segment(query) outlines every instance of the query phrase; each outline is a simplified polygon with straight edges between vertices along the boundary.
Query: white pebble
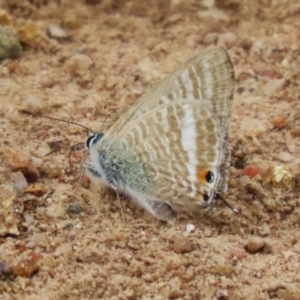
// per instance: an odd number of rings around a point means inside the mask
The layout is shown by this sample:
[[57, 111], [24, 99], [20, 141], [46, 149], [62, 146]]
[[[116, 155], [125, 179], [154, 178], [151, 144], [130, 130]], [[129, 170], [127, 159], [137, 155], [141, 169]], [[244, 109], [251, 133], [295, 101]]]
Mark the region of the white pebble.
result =
[[24, 213], [24, 218], [26, 223], [28, 224], [32, 224], [34, 220], [34, 219], [30, 214], [26, 213]]
[[58, 39], [63, 39], [68, 37], [67, 34], [63, 29], [56, 25], [52, 24], [50, 24], [48, 28], [48, 33], [50, 37]]
[[22, 192], [26, 187], [27, 189], [28, 184], [26, 179], [22, 172], [19, 171], [17, 172], [12, 173], [11, 177], [12, 179], [13, 185], [18, 192]]
[[193, 232], [195, 230], [195, 226], [193, 224], [190, 224], [186, 225], [186, 231], [189, 233]]

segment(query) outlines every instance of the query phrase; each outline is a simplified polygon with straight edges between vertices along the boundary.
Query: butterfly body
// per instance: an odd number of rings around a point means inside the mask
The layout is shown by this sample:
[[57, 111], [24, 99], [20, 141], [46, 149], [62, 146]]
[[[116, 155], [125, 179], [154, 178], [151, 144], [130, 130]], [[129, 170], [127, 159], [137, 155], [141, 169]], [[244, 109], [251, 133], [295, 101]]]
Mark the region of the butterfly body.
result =
[[89, 138], [87, 143], [90, 150], [91, 161], [87, 165], [88, 170], [95, 176], [100, 178], [107, 184], [127, 194], [134, 199], [147, 210], [159, 219], [168, 219], [173, 215], [173, 211], [195, 211], [212, 203], [217, 193], [223, 193], [226, 189], [226, 172], [229, 162], [227, 142], [234, 86], [233, 68], [227, 52], [223, 48], [215, 47], [201, 52], [151, 89], [116, 122], [105, 135], [99, 134]]

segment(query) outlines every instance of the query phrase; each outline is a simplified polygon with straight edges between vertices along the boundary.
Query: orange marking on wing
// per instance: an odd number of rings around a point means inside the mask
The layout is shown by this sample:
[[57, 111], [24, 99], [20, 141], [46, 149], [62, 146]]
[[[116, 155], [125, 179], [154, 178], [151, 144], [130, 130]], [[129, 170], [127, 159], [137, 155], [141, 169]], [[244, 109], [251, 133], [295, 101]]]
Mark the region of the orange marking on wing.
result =
[[206, 179], [207, 173], [210, 171], [206, 169], [202, 169], [204, 170], [200, 170], [198, 173], [198, 178], [201, 182], [205, 182], [206, 183], [207, 181], [207, 177]]

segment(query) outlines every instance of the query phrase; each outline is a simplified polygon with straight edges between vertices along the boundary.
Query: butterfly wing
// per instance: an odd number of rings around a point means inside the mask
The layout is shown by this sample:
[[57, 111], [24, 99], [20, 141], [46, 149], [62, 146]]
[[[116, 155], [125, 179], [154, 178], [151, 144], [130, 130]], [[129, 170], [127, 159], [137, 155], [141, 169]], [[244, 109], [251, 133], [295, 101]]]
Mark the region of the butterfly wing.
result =
[[193, 210], [197, 207], [207, 205], [213, 198], [215, 192], [222, 192], [225, 186], [221, 169], [227, 160], [226, 150], [227, 152], [226, 138], [220, 129], [219, 125], [212, 112], [204, 105], [199, 106], [197, 102], [189, 101], [184, 103], [178, 102], [166, 104], [146, 115], [143, 120], [136, 122], [136, 127], [131, 129], [122, 137], [120, 146], [124, 149], [129, 149], [144, 171], [144, 179], [147, 183], [145, 185], [140, 182], [136, 185], [132, 182], [131, 186], [135, 191], [139, 191], [150, 199], [155, 199], [166, 202], [176, 209]]
[[[160, 218], [158, 210], [153, 208], [158, 204], [166, 203], [176, 210], [193, 210], [213, 200], [215, 193], [223, 192], [226, 188], [225, 171], [228, 160], [227, 140], [234, 89], [234, 74], [233, 67], [228, 54], [224, 48], [215, 47], [203, 51], [169, 75], [161, 82], [152, 88], [114, 124], [104, 137], [99, 148], [105, 149], [106, 153], [116, 153], [116, 149], [123, 149], [124, 153], [117, 155], [123, 157], [121, 170], [118, 176], [122, 177], [122, 189], [139, 201], [142, 205], [156, 216]], [[128, 166], [128, 160], [135, 161], [132, 168]]]
[[122, 136], [124, 131], [128, 131], [129, 125], [134, 126], [137, 119], [142, 119], [144, 115], [164, 104], [176, 101], [197, 101], [199, 105], [206, 103], [207, 107], [217, 116], [221, 127], [227, 129], [230, 121], [229, 117], [231, 110], [234, 87], [234, 73], [232, 64], [229, 56], [226, 50], [221, 47], [213, 47], [204, 50], [187, 62], [183, 64], [175, 71], [167, 76], [160, 82], [148, 90], [144, 96], [127, 110], [109, 130], [103, 139], [108, 139], [112, 142]]

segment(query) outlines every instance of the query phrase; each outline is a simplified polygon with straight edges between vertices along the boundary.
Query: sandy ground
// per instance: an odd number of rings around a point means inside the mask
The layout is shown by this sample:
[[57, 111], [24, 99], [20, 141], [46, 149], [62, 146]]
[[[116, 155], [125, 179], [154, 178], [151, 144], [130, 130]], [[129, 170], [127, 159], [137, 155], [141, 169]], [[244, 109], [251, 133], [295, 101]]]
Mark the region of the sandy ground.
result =
[[[300, 299], [299, 165], [300, 159], [300, 104], [299, 100], [300, 38], [300, 5], [298, 0], [282, 1], [210, 1], [182, 0], [164, 1], [120, 1], [116, 0], [98, 1], [6, 1], [0, 0], [0, 6], [7, 15], [1, 19], [17, 30], [22, 41], [23, 51], [18, 59], [2, 59], [0, 66], [0, 200], [0, 299], [278, 299], [293, 300]], [[85, 175], [80, 181], [80, 162], [88, 158], [88, 152], [83, 146], [87, 136], [86, 130], [76, 126], [20, 114], [19, 109], [29, 109], [37, 113], [77, 122], [97, 131], [105, 132], [128, 105], [133, 103], [152, 85], [202, 49], [211, 45], [220, 45], [227, 48], [232, 58], [236, 76], [235, 104], [232, 115], [231, 137], [232, 159], [229, 175], [229, 187], [226, 199], [241, 212], [236, 215], [220, 202], [211, 210], [194, 214], [179, 214], [174, 224], [159, 222], [125, 197], [120, 197], [125, 219], [123, 222], [115, 192], [91, 182]], [[190, 233], [186, 228], [190, 223], [195, 227]]]

